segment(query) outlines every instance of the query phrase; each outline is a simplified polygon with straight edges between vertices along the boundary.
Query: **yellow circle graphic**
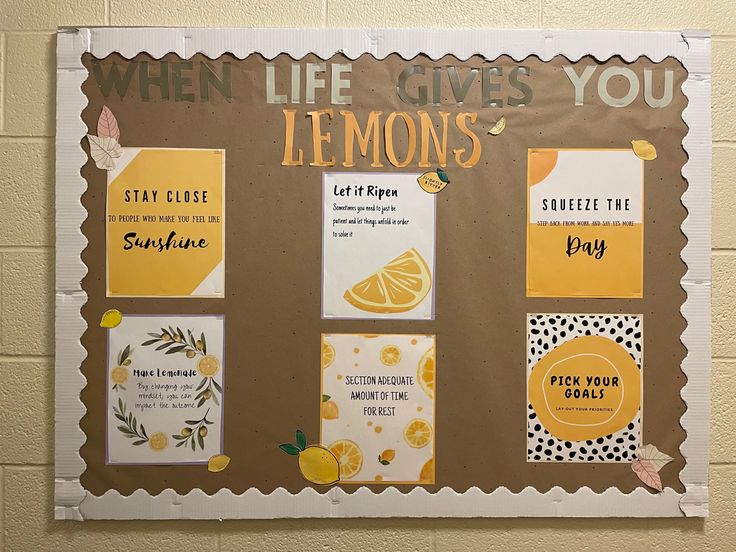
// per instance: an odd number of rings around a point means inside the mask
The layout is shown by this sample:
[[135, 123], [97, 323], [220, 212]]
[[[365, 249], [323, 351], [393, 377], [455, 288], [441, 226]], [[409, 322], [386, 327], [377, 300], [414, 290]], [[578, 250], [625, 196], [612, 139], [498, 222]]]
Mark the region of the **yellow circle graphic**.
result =
[[622, 429], [633, 420], [640, 408], [641, 398], [641, 374], [634, 360], [625, 349], [612, 340], [598, 336], [583, 336], [568, 341], [544, 356], [533, 368], [528, 383], [528, 398], [541, 423], [551, 434], [560, 439], [570, 441], [580, 441], [605, 436]]

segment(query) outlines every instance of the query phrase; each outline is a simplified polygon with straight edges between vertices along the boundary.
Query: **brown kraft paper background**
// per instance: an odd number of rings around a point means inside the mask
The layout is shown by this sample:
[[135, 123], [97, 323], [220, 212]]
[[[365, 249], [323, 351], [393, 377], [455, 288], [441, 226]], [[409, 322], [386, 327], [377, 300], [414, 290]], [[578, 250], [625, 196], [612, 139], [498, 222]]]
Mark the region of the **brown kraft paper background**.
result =
[[[89, 161], [81, 171], [89, 186], [81, 201], [90, 214], [81, 229], [90, 243], [81, 257], [90, 270], [82, 283], [89, 300], [81, 311], [90, 326], [81, 339], [88, 355], [81, 368], [88, 383], [80, 396], [88, 410], [80, 424], [88, 439], [80, 451], [87, 465], [81, 483], [96, 496], [114, 488], [126, 496], [141, 487], [154, 495], [169, 487], [182, 494], [199, 487], [209, 494], [225, 487], [238, 494], [254, 486], [266, 494], [281, 486], [294, 493], [311, 484], [301, 478], [295, 457], [284, 454], [277, 445], [293, 441], [295, 429], [303, 429], [310, 444], [319, 440], [320, 333], [429, 333], [437, 335], [436, 439], [436, 484], [424, 486], [432, 492], [447, 486], [461, 493], [474, 485], [487, 493], [502, 485], [515, 493], [530, 485], [543, 493], [557, 485], [572, 493], [584, 485], [598, 492], [614, 486], [627, 493], [641, 485], [629, 464], [526, 463], [526, 313], [643, 313], [643, 438], [676, 459], [661, 471], [664, 486], [684, 491], [678, 475], [685, 463], [678, 449], [685, 435], [678, 421], [686, 408], [679, 394], [686, 380], [679, 366], [686, 352], [679, 339], [686, 325], [679, 310], [686, 296], [679, 283], [686, 269], [679, 255], [686, 242], [679, 228], [687, 213], [679, 200], [687, 185], [680, 173], [687, 156], [680, 144], [688, 129], [680, 117], [687, 102], [680, 89], [687, 72], [672, 58], [656, 64], [643, 57], [630, 65], [643, 84], [643, 68], [655, 68], [655, 97], [661, 97], [663, 67], [675, 70], [675, 96], [668, 108], [651, 109], [640, 96], [627, 108], [610, 108], [597, 97], [598, 69], [586, 87], [585, 107], [574, 107], [574, 88], [561, 69], [570, 62], [560, 56], [545, 64], [533, 56], [519, 63], [505, 56], [491, 63], [477, 56], [461, 62], [449, 56], [435, 62], [423, 56], [407, 62], [395, 54], [379, 61], [367, 55], [352, 61], [351, 106], [330, 106], [329, 89], [318, 91], [316, 104], [266, 105], [265, 59], [255, 54], [242, 61], [227, 55], [212, 61], [198, 54], [193, 63], [208, 62], [220, 76], [222, 60], [232, 63], [232, 101], [212, 93], [208, 101], [175, 102], [170, 82], [168, 101], [152, 85], [150, 101], [139, 99], [137, 71], [123, 100], [113, 91], [105, 100], [91, 73], [82, 88], [90, 103], [81, 116], [93, 135], [102, 105], [108, 105], [120, 123], [122, 147], [222, 148], [226, 150], [226, 299], [168, 298], [105, 298], [105, 173]], [[459, 169], [448, 152], [449, 186], [437, 195], [436, 321], [321, 320], [321, 201], [322, 171], [421, 171], [416, 161], [404, 169], [394, 169], [381, 152], [384, 169], [372, 169], [356, 148], [356, 168], [343, 168], [343, 120], [337, 110], [351, 109], [363, 125], [370, 110], [382, 110], [382, 124], [390, 111], [414, 112], [423, 108], [438, 122], [437, 109], [450, 112], [449, 150], [471, 144], [451, 123], [459, 110], [479, 113], [472, 127], [482, 142], [481, 161], [472, 169]], [[105, 466], [106, 331], [98, 325], [103, 312], [114, 307], [126, 314], [225, 314], [224, 452], [233, 459], [222, 473], [209, 474], [205, 466]], [[644, 138], [657, 145], [659, 159], [645, 164], [644, 299], [546, 299], [525, 297], [526, 148], [628, 148], [631, 140]], [[481, 108], [479, 81], [458, 107], [443, 73], [443, 106], [412, 107], [398, 100], [395, 85], [398, 75], [409, 63], [428, 66], [427, 76], [409, 81], [431, 83], [431, 66], [457, 65], [462, 80], [470, 67], [503, 66], [502, 108]], [[336, 155], [336, 167], [311, 167], [311, 130], [307, 110], [333, 107], [336, 117], [322, 131], [332, 131], [332, 143], [324, 145], [325, 156]], [[282, 108], [297, 109], [295, 143], [304, 149], [305, 167], [282, 167], [284, 131]], [[508, 107], [506, 97], [521, 95], [507, 84], [512, 66], [529, 65], [534, 98], [528, 107]], [[279, 92], [288, 91], [289, 57], [276, 57]], [[128, 61], [115, 53], [101, 61], [106, 74], [114, 61], [124, 73]], [[609, 92], [620, 98], [627, 90], [619, 76], [610, 82]], [[486, 133], [503, 114], [509, 125], [500, 136]], [[395, 135], [396, 150], [403, 155], [406, 137], [400, 122]], [[134, 59], [149, 61], [151, 75], [158, 74], [158, 61], [143, 53]], [[578, 74], [595, 59], [584, 58], [573, 64]], [[614, 57], [601, 66], [626, 64]], [[340, 55], [328, 62], [351, 62]], [[84, 63], [91, 70], [92, 58], [85, 54]], [[349, 493], [359, 486], [340, 484]], [[406, 493], [415, 485], [398, 485]], [[369, 485], [376, 492], [388, 485]], [[321, 60], [309, 55], [302, 62]]]

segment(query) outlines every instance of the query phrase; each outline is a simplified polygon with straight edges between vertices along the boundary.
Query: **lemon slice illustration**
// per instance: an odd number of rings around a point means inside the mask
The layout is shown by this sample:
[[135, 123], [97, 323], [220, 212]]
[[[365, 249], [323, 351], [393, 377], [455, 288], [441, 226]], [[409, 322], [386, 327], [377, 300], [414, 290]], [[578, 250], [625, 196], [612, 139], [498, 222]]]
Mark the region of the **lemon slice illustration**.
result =
[[401, 358], [401, 351], [398, 346], [394, 345], [389, 345], [382, 348], [380, 352], [380, 358], [382, 363], [386, 366], [395, 366], [400, 362]]
[[435, 479], [435, 469], [434, 458], [430, 458], [423, 466], [420, 473], [419, 479], [421, 483], [434, 483]]
[[331, 453], [337, 458], [339, 465], [341, 479], [349, 479], [355, 476], [360, 470], [363, 463], [363, 455], [359, 446], [351, 440], [340, 440], [333, 443], [328, 447]]
[[335, 357], [335, 350], [333, 345], [323, 340], [322, 345], [321, 357], [322, 365], [322, 369], [328, 368], [334, 361]]
[[405, 428], [404, 433], [405, 440], [412, 448], [422, 448], [426, 446], [431, 442], [432, 436], [432, 428], [430, 424], [424, 420], [420, 419], [414, 419], [409, 422]]
[[391, 261], [374, 273], [356, 284], [344, 293], [344, 298], [355, 307], [365, 311], [379, 313], [397, 313], [409, 311], [419, 305], [429, 292], [431, 287], [431, 277], [429, 269], [425, 261], [416, 249], [412, 248]]
[[430, 398], [434, 398], [435, 388], [435, 348], [431, 347], [421, 358], [418, 365], [417, 378], [422, 388]]
[[488, 134], [495, 136], [499, 135], [505, 130], [506, 126], [506, 119], [502, 116], [496, 123], [488, 132]]

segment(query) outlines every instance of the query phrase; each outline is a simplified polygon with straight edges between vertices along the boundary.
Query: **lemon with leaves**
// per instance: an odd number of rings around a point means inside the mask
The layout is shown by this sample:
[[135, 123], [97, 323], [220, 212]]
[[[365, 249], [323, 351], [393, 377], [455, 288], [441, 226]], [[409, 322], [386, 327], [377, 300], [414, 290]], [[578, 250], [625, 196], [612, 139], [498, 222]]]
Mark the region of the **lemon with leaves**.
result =
[[340, 467], [337, 459], [331, 451], [320, 445], [306, 445], [306, 438], [304, 434], [301, 430], [296, 430], [296, 444], [287, 443], [279, 445], [279, 448], [286, 453], [293, 456], [298, 456], [298, 464], [303, 477], [310, 482], [320, 485], [332, 485], [338, 482], [340, 478]]

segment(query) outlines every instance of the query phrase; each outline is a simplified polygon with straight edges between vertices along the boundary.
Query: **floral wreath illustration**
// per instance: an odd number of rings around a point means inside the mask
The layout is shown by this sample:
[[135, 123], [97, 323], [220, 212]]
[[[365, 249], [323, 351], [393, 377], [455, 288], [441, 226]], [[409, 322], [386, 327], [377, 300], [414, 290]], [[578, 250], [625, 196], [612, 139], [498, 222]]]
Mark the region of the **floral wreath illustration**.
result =
[[[141, 346], [156, 346], [155, 351], [165, 351], [164, 354], [184, 354], [188, 360], [197, 358], [197, 370], [202, 378], [195, 390], [196, 409], [211, 401], [219, 407], [222, 394], [222, 386], [215, 378], [221, 368], [219, 359], [213, 355], [208, 354], [205, 334], [201, 332], [198, 339], [194, 337], [192, 330], [188, 329], [186, 336], [180, 328], [170, 327], [161, 329], [160, 333], [148, 333], [151, 339], [144, 341]], [[113, 405], [113, 414], [122, 424], [116, 427], [124, 436], [132, 440], [133, 446], [139, 446], [147, 443], [153, 451], [162, 451], [168, 447], [169, 437], [163, 432], [148, 434], [143, 424], [139, 424], [133, 413], [128, 411], [126, 403], [118, 396], [118, 403]], [[185, 420], [185, 425], [178, 434], [172, 434], [171, 438], [177, 441], [176, 447], [190, 447], [192, 451], [205, 448], [205, 441], [209, 431], [208, 426], [215, 423], [207, 418], [212, 408], [208, 408], [202, 418]], [[117, 366], [111, 371], [112, 391], [125, 391], [134, 349], [128, 344], [117, 355]]]

